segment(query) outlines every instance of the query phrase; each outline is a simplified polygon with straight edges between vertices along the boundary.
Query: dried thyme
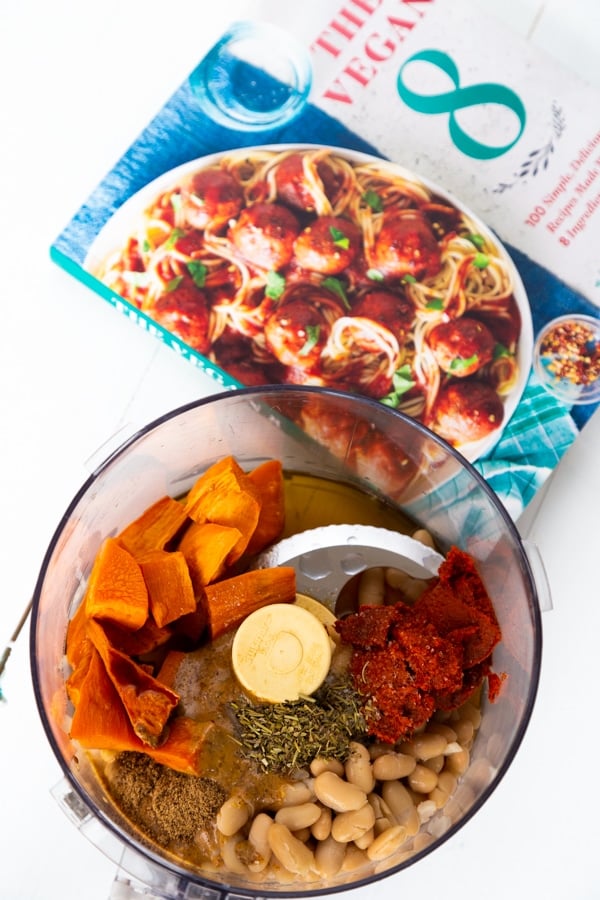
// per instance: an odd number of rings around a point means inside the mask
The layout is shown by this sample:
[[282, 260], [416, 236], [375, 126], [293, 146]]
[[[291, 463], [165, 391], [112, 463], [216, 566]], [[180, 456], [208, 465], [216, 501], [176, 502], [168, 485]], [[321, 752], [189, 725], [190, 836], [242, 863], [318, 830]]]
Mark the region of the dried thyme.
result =
[[306, 766], [317, 756], [343, 761], [348, 758], [350, 741], [365, 735], [366, 729], [365, 721], [361, 712], [361, 699], [347, 679], [338, 679], [324, 684], [313, 696], [282, 703], [255, 705], [246, 700], [230, 704], [238, 726], [238, 736], [245, 755], [265, 771], [287, 772]]

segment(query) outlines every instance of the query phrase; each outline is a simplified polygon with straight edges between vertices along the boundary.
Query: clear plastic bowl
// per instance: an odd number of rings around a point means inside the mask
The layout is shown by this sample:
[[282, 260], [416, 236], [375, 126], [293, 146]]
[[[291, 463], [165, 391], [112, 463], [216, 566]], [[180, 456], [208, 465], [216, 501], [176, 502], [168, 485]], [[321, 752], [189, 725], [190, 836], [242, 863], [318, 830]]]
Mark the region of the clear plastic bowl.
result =
[[312, 71], [309, 53], [292, 35], [270, 23], [242, 21], [234, 24], [209, 51], [190, 76], [190, 86], [194, 96], [208, 116], [221, 125], [239, 131], [262, 131], [280, 127], [292, 121], [305, 107], [312, 84]]
[[[69, 809], [78, 808], [87, 834], [126, 871], [161, 897], [198, 896], [222, 897], [315, 896], [367, 884], [411, 866], [451, 837], [480, 809], [503, 778], [517, 752], [532, 713], [540, 671], [542, 637], [538, 594], [526, 552], [513, 522], [486, 483], [459, 453], [413, 420], [372, 400], [313, 388], [265, 387], [221, 394], [178, 409], [147, 426], [111, 455], [80, 489], [63, 516], [44, 559], [34, 595], [31, 636], [31, 665], [39, 714], [70, 791]], [[138, 838], [112, 806], [96, 776], [69, 737], [69, 704], [65, 689], [65, 634], [102, 540], [120, 530], [165, 493], [180, 496], [212, 462], [230, 453], [248, 470], [267, 458], [280, 458], [285, 470], [355, 485], [388, 501], [417, 525], [430, 530], [443, 550], [455, 544], [474, 557], [496, 610], [504, 638], [494, 651], [494, 671], [508, 675], [494, 704], [484, 700], [481, 726], [473, 747], [470, 766], [449, 803], [426, 824], [432, 840], [426, 848], [398, 855], [322, 881], [257, 884], [238, 876], [189, 870]]]
[[540, 331], [535, 342], [533, 358], [534, 369], [542, 386], [562, 402], [569, 406], [600, 402], [600, 318], [583, 315], [565, 315], [552, 320]]

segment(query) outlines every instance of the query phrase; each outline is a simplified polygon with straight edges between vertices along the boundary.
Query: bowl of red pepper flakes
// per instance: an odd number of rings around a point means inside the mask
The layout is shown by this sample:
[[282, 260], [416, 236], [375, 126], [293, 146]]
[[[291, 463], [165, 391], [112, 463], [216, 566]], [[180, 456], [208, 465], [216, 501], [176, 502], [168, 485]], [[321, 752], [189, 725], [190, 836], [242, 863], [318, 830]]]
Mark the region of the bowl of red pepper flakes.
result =
[[589, 404], [600, 400], [600, 318], [583, 315], [565, 315], [550, 321], [538, 335], [535, 343], [533, 359], [535, 371], [543, 387], [567, 405]]

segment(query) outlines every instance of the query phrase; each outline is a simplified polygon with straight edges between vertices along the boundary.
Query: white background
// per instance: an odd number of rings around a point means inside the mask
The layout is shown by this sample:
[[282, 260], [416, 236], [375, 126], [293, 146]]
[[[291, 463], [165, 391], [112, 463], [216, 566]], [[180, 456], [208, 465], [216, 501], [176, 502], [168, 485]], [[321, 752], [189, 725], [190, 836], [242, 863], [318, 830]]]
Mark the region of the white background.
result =
[[[32, 592], [43, 554], [61, 515], [92, 466], [106, 454], [102, 444], [169, 409], [217, 390], [215, 385], [48, 261], [48, 247], [58, 232], [226, 24], [244, 14], [244, 2], [105, 0], [101, 3], [30, 0], [0, 4], [0, 253], [2, 278], [0, 332], [0, 492], [1, 652]], [[555, 609], [544, 614], [545, 646], [541, 686], [534, 715], [520, 753], [502, 784], [476, 818], [431, 858], [376, 886], [380, 897], [405, 896], [457, 900], [543, 897], [547, 900], [600, 898], [597, 840], [599, 800], [597, 753], [600, 742], [596, 661], [600, 630], [598, 583], [598, 529], [600, 416], [596, 415], [552, 477], [542, 501], [528, 511], [521, 527], [536, 541], [545, 560]], [[46, 743], [32, 697], [26, 628], [13, 652], [1, 685], [7, 701], [0, 705], [0, 898], [13, 900], [107, 900], [116, 868], [73, 827], [49, 793], [62, 774]], [[473, 0], [473, 10], [497, 11], [505, 21], [600, 88], [600, 4], [595, 0]], [[373, 892], [366, 889], [349, 895], [364, 899]]]

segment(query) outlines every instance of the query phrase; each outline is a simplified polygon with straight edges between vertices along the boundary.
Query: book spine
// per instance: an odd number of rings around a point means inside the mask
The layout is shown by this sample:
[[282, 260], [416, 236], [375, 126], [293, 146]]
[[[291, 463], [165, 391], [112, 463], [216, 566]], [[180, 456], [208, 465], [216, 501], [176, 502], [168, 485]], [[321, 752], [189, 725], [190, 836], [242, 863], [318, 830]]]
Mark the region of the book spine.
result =
[[99, 295], [124, 316], [133, 321], [147, 332], [164, 343], [179, 356], [210, 377], [226, 389], [237, 389], [243, 387], [242, 383], [231, 377], [228, 373], [194, 350], [178, 337], [164, 328], [115, 292], [53, 245], [50, 249], [50, 257], [55, 263]]

